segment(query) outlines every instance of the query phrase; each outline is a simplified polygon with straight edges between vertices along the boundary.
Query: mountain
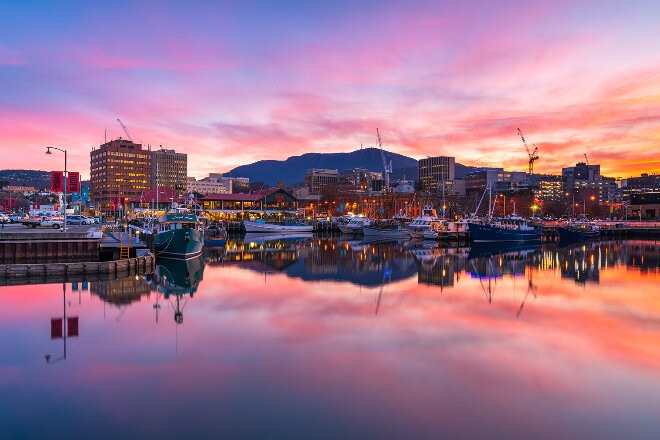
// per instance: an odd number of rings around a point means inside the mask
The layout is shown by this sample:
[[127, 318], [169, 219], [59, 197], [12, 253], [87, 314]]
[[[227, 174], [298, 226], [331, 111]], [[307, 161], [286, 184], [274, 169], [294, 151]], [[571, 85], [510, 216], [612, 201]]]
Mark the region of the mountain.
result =
[[[298, 156], [293, 156], [283, 161], [271, 160], [265, 160], [237, 167], [222, 176], [247, 177], [252, 182], [265, 182], [272, 186], [282, 179], [289, 186], [304, 182], [304, 176], [307, 170], [312, 168], [323, 169], [336, 169], [340, 172], [354, 168], [363, 168], [377, 172], [383, 172], [383, 165], [380, 148], [365, 148], [348, 153], [309, 153]], [[395, 153], [384, 151], [388, 165], [392, 161], [392, 172], [391, 176], [394, 181], [404, 179], [413, 181], [418, 179], [418, 160]], [[456, 162], [455, 167], [455, 178], [464, 179], [466, 173], [474, 169]]]
[[[263, 160], [251, 164], [239, 166], [224, 174], [224, 176], [245, 177], [249, 178], [251, 182], [262, 181], [274, 186], [278, 181], [283, 180], [287, 185], [291, 185], [303, 182], [306, 171], [313, 168], [322, 169], [337, 169], [340, 173], [345, 170], [355, 168], [363, 168], [377, 172], [383, 172], [383, 165], [380, 148], [365, 148], [348, 153], [309, 153], [298, 156], [292, 156], [283, 161], [269, 160]], [[418, 174], [418, 160], [395, 153], [385, 151], [386, 163], [392, 162], [392, 178], [397, 179], [405, 177], [410, 180], [416, 179]]]

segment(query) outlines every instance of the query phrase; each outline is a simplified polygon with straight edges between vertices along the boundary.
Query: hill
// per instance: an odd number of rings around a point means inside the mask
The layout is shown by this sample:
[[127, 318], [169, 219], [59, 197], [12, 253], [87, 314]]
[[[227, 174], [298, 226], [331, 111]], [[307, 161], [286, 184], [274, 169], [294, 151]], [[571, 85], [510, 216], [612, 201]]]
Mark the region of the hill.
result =
[[50, 188], [51, 182], [51, 175], [50, 171], [24, 170], [0, 170], [0, 182], [5, 182], [9, 185], [16, 186], [30, 186], [34, 187], [38, 190], [46, 188]]
[[[313, 168], [326, 169], [337, 169], [340, 173], [345, 170], [355, 168], [363, 168], [377, 172], [383, 172], [382, 158], [380, 150], [376, 148], [367, 148], [347, 153], [309, 153], [298, 156], [292, 156], [283, 161], [271, 160], [264, 160], [236, 167], [223, 176], [247, 177], [252, 182], [265, 182], [272, 186], [282, 179], [287, 185], [292, 186], [303, 182], [306, 171]], [[385, 151], [386, 161], [392, 161], [392, 179], [397, 180], [405, 179], [415, 181], [418, 177], [418, 160], [395, 153]], [[456, 162], [455, 171], [455, 177], [462, 180], [471, 168]]]
[[[306, 171], [313, 168], [324, 169], [336, 169], [340, 172], [354, 168], [364, 168], [371, 171], [382, 172], [383, 166], [380, 149], [375, 148], [367, 148], [348, 153], [309, 153], [298, 156], [292, 156], [283, 161], [265, 160], [246, 165], [238, 166], [223, 176], [248, 177], [251, 182], [262, 181], [272, 186], [282, 179], [288, 186], [303, 182]], [[385, 152], [387, 162], [392, 161], [392, 178], [404, 178], [413, 180], [417, 178], [418, 160], [395, 153]]]

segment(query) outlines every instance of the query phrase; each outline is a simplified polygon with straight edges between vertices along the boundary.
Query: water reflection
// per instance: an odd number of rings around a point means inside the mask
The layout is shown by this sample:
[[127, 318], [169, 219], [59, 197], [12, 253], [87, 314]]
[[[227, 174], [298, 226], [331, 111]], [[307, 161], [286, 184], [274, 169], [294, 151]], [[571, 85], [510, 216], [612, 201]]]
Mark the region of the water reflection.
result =
[[[72, 304], [60, 284], [0, 287], [0, 342], [3, 346], [1, 391], [5, 412], [0, 428], [7, 438], [113, 438], [131, 436], [142, 438], [484, 438], [655, 438], [658, 429], [657, 408], [660, 403], [660, 305], [657, 292], [659, 249], [654, 242], [602, 242], [489, 252], [473, 248], [447, 248], [427, 242], [368, 243], [329, 238], [230, 241], [223, 252], [208, 253], [196, 261], [158, 261], [159, 268], [151, 277], [133, 276], [90, 287], [91, 294]], [[64, 341], [49, 339], [48, 321], [61, 315], [80, 316], [81, 337], [72, 339], [67, 362], [55, 363]], [[176, 319], [154, 324], [154, 293], [158, 304], [172, 304]], [[101, 311], [110, 303], [130, 310], [121, 320], [107, 319]], [[179, 313], [187, 315], [184, 327], [177, 318], [176, 299], [180, 299]], [[172, 340], [177, 331], [177, 356], [172, 357]], [[52, 353], [51, 364], [44, 363], [44, 353]]]
[[159, 309], [162, 307], [159, 298], [161, 293], [165, 300], [169, 300], [174, 313], [174, 319], [177, 324], [183, 324], [183, 310], [189, 299], [193, 297], [196, 292], [203, 277], [205, 263], [202, 254], [193, 258], [184, 259], [174, 258], [157, 258], [156, 263], [156, 267], [154, 273], [145, 277], [146, 282], [150, 284], [152, 290], [156, 290], [156, 302], [153, 307], [156, 312], [156, 321], [158, 321], [158, 317]]

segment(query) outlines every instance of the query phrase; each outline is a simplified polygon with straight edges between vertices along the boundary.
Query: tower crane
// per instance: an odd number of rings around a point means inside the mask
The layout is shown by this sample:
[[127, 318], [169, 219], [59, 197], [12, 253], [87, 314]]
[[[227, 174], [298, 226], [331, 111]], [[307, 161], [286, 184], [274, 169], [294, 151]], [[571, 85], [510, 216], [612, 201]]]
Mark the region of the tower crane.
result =
[[518, 128], [518, 133], [522, 140], [528, 154], [529, 158], [529, 172], [530, 176], [533, 174], [534, 162], [539, 159], [539, 157], [537, 153], [538, 149], [537, 145], [532, 144], [534, 148], [531, 152], [529, 148], [522, 132], [520, 128]]
[[587, 166], [589, 165], [588, 158], [586, 153], [584, 153], [585, 161], [585, 162]]
[[391, 160], [388, 166], [382, 146], [381, 139], [378, 128], [377, 129], [377, 133], [378, 145], [379, 145], [384, 172], [385, 186], [387, 192], [390, 188], [390, 175], [392, 171], [392, 165]]
[[120, 125], [128, 138], [131, 142], [133, 142], [133, 138], [130, 132], [126, 126], [122, 122], [119, 118], [117, 120]]

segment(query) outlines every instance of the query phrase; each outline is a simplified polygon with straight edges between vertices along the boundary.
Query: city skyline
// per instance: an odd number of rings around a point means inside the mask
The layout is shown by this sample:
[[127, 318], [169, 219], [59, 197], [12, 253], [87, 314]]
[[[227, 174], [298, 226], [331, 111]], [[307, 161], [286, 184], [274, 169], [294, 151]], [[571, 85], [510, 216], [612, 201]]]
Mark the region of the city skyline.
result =
[[80, 171], [84, 180], [89, 179], [90, 151], [109, 140], [128, 137], [116, 119], [125, 123], [134, 141], [187, 154], [189, 175], [199, 178], [264, 159], [281, 160], [308, 152], [351, 152], [363, 147], [378, 147], [376, 128], [380, 131], [383, 149], [420, 160], [428, 156], [451, 156], [463, 164], [526, 171], [529, 157], [517, 130], [521, 129], [530, 148], [539, 147], [534, 172], [554, 174], [579, 162], [599, 163], [604, 176], [622, 178], [660, 172], [660, 50], [660, 4], [647, 2], [581, 1], [573, 2], [490, 2], [368, 1], [321, 4], [294, 1], [272, 2], [226, 2], [212, 6], [207, 2], [118, 2], [106, 5], [40, 3], [0, 5], [0, 81], [4, 86], [0, 98], [2, 169], [61, 169], [63, 158], [44, 154], [48, 145], [67, 149], [68, 171]]

